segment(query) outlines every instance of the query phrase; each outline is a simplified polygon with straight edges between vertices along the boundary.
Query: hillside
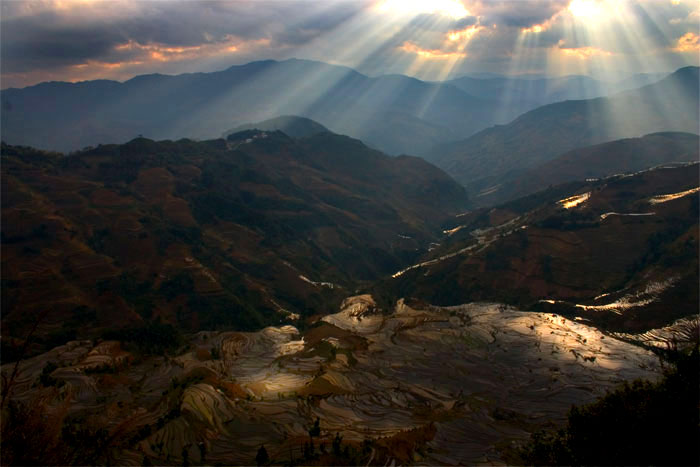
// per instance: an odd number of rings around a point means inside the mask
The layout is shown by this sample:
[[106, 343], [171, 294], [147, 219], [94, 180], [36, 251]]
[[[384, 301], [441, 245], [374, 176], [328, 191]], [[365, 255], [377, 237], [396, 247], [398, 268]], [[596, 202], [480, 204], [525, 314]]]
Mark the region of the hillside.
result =
[[665, 132], [650, 134], [640, 138], [629, 138], [573, 150], [549, 161], [516, 174], [512, 177], [505, 175], [497, 189], [479, 196], [475, 201], [478, 205], [494, 205], [530, 194], [554, 185], [572, 181], [606, 177], [616, 174], [631, 173], [661, 165], [696, 161], [700, 160], [698, 134]]
[[363, 281], [373, 280], [411, 262], [437, 234], [449, 213], [460, 212], [466, 201], [463, 189], [435, 167], [415, 157], [392, 158], [364, 146], [360, 141], [328, 133], [296, 140], [280, 132], [247, 131], [222, 140], [199, 142], [187, 140], [155, 142], [141, 137], [123, 145], [104, 145], [68, 156], [2, 145], [2, 306], [3, 360], [11, 357], [38, 322], [30, 347], [33, 352], [79, 337], [95, 337], [105, 330], [159, 319], [185, 330], [227, 328], [257, 329], [265, 325], [321, 313], [338, 306], [339, 300]]
[[632, 176], [617, 176], [593, 182], [575, 182], [558, 186], [492, 209], [480, 209], [456, 218], [452, 229], [446, 230], [440, 247], [425, 256], [416, 266], [400, 271], [373, 288], [376, 294], [385, 293], [389, 302], [399, 297], [410, 296], [438, 305], [456, 305], [472, 301], [491, 301], [511, 303], [529, 310], [558, 312], [608, 330], [631, 332], [641, 332], [668, 324], [681, 317], [696, 314], [698, 305], [698, 187], [700, 183], [697, 163], [680, 167], [646, 171]]
[[541, 107], [524, 114], [507, 125], [496, 126], [482, 131], [463, 141], [452, 143], [435, 148], [430, 159], [467, 187], [469, 192], [474, 194], [496, 188], [505, 176], [514, 177], [517, 173], [548, 161], [570, 150], [622, 138], [637, 137], [654, 132], [675, 131], [696, 133], [699, 125], [698, 112], [698, 67], [686, 67], [653, 84], [607, 98], [561, 102]]

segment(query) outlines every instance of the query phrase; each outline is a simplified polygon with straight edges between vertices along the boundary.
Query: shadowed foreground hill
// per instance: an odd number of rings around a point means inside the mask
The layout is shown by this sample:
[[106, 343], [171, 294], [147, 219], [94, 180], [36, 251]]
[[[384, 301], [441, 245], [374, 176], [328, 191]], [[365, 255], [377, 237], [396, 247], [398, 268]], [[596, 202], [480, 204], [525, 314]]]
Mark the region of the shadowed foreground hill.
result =
[[2, 296], [3, 359], [9, 358], [38, 321], [31, 349], [60, 344], [79, 336], [90, 336], [102, 330], [157, 319], [188, 329], [227, 327], [248, 330], [289, 319], [295, 313], [304, 316], [333, 309], [359, 281], [375, 279], [413, 261], [423, 246], [435, 239], [446, 216], [464, 207], [464, 190], [441, 171], [416, 157], [389, 157], [349, 138], [328, 133], [297, 141], [280, 132], [247, 131], [225, 139], [204, 142], [137, 139], [123, 145], [107, 145], [66, 157], [21, 147], [2, 145]]
[[430, 159], [467, 187], [470, 193], [479, 193], [498, 187], [505, 177], [513, 178], [526, 169], [537, 166], [573, 149], [622, 138], [637, 137], [654, 132], [673, 131], [697, 133], [699, 124], [698, 113], [698, 67], [685, 67], [654, 84], [606, 98], [562, 102], [541, 107], [524, 114], [509, 124], [497, 126], [484, 130], [465, 140], [436, 147]]

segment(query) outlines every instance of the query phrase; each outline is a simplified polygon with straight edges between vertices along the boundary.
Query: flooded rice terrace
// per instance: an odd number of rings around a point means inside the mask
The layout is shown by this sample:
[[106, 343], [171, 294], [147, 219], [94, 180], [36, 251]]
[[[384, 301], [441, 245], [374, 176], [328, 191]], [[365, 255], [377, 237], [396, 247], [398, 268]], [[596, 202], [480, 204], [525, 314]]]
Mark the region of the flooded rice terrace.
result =
[[[98, 384], [98, 375], [88, 374], [83, 370], [108, 358], [119, 358], [118, 344], [75, 342], [23, 363], [15, 394], [31, 395], [31, 385], [47, 360], [57, 361], [60, 367], [52, 374], [67, 381], [63, 389], [73, 401], [72, 410], [121, 405], [106, 423], [116, 426], [152, 424], [158, 428], [133, 449], [120, 453], [120, 464], [140, 464], [144, 453], [167, 462], [179, 459], [184, 448], [192, 462], [202, 461], [200, 452], [206, 454], [206, 462], [252, 464], [257, 448], [264, 443], [272, 459], [283, 461], [308, 438], [308, 428], [318, 416], [321, 428], [320, 440], [328, 445], [337, 432], [348, 442], [390, 436], [410, 429], [430, 426], [434, 433], [422, 456], [413, 457], [414, 464], [466, 464], [503, 462], [503, 448], [528, 438], [530, 433], [549, 424], [563, 422], [571, 404], [588, 403], [626, 379], [659, 377], [658, 360], [651, 352], [557, 315], [517, 311], [498, 304], [475, 303], [456, 307], [415, 309], [399, 301], [391, 314], [377, 313], [371, 295], [347, 298], [340, 313], [325, 316], [320, 326], [313, 327], [302, 337], [293, 326], [271, 327], [255, 333], [201, 332], [192, 338], [193, 350], [175, 358], [143, 361], [120, 371], [118, 381], [106, 389]], [[220, 359], [197, 358], [198, 351], [215, 347], [220, 349]], [[176, 396], [174, 386], [189, 377], [193, 381]]]

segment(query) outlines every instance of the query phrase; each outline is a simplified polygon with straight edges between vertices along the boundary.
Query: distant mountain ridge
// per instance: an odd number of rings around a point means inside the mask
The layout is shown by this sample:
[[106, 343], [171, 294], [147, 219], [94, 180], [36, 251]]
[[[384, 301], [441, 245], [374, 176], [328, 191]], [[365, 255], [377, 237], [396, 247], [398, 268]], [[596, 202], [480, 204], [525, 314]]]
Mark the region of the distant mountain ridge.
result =
[[77, 83], [45, 83], [22, 89], [8, 89], [1, 92], [3, 137], [8, 143], [30, 145], [46, 149], [69, 151], [101, 143], [126, 141], [140, 134], [157, 139], [198, 138], [217, 137], [239, 122], [257, 122], [284, 115], [296, 115], [312, 119], [341, 133], [360, 138], [373, 146], [395, 154], [420, 152], [437, 143], [473, 133], [491, 121], [488, 103], [451, 86], [429, 83], [399, 75], [370, 78], [349, 68], [306, 60], [291, 59], [280, 62], [269, 60], [234, 66], [220, 72], [187, 74], [171, 76], [155, 74], [138, 76], [123, 83], [102, 80]]
[[474, 194], [498, 188], [498, 184], [515, 177], [523, 170], [536, 166], [570, 150], [617, 139], [635, 137], [655, 132], [670, 131], [694, 133], [698, 131], [698, 67], [685, 67], [654, 84], [606, 98], [560, 102], [537, 108], [519, 117], [507, 125], [498, 125], [482, 131], [465, 140], [435, 147], [429, 158], [463, 184]]
[[349, 68], [307, 60], [290, 59], [284, 61], [264, 60], [236, 66], [217, 72], [174, 75], [150, 74], [135, 77], [123, 83], [106, 80], [87, 81], [78, 83], [49, 82], [21, 89], [7, 89], [0, 91], [2, 109], [1, 128], [5, 142], [67, 152], [98, 144], [127, 142], [138, 135], [156, 139], [176, 139], [184, 137], [200, 139], [216, 138], [229, 129], [250, 122], [258, 122], [285, 115], [294, 115], [312, 119], [336, 132], [360, 139], [372, 146], [390, 154], [425, 155], [436, 145], [465, 138], [495, 123], [510, 121], [524, 111], [562, 97], [578, 96], [577, 85], [562, 81], [556, 94], [544, 93], [532, 88], [531, 80], [511, 78], [507, 81], [519, 95], [502, 91], [505, 85], [502, 78], [478, 80], [479, 88], [459, 87], [460, 81], [433, 83], [401, 75], [369, 77]]
[[446, 81], [472, 95], [500, 102], [502, 106], [519, 114], [550, 103], [568, 100], [587, 99], [604, 96], [656, 82], [666, 76], [663, 72], [652, 74], [636, 74], [616, 82], [606, 82], [597, 80], [588, 76], [576, 75], [557, 77], [542, 77], [536, 76], [512, 77], [486, 74], [486, 76], [470, 75]]
[[493, 205], [533, 193], [551, 186], [567, 182], [606, 177], [618, 174], [635, 172], [666, 164], [696, 162], [700, 160], [699, 148], [700, 136], [691, 133], [663, 132], [646, 135], [640, 138], [628, 138], [572, 150], [554, 159], [526, 170], [514, 178], [505, 178], [497, 189], [479, 197], [476, 202], [481, 205]]

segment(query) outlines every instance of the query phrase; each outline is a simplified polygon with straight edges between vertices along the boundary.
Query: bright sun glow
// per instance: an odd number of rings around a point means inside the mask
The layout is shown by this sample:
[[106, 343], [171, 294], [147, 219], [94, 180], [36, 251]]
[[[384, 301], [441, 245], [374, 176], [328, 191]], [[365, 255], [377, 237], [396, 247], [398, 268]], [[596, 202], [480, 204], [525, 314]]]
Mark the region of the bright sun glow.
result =
[[385, 0], [379, 4], [379, 11], [414, 16], [427, 13], [431, 14], [435, 13], [451, 17], [454, 19], [462, 19], [470, 14], [459, 0]]
[[599, 17], [603, 13], [603, 9], [599, 2], [595, 0], [573, 0], [569, 5], [568, 9], [576, 18], [587, 19], [593, 19]]

